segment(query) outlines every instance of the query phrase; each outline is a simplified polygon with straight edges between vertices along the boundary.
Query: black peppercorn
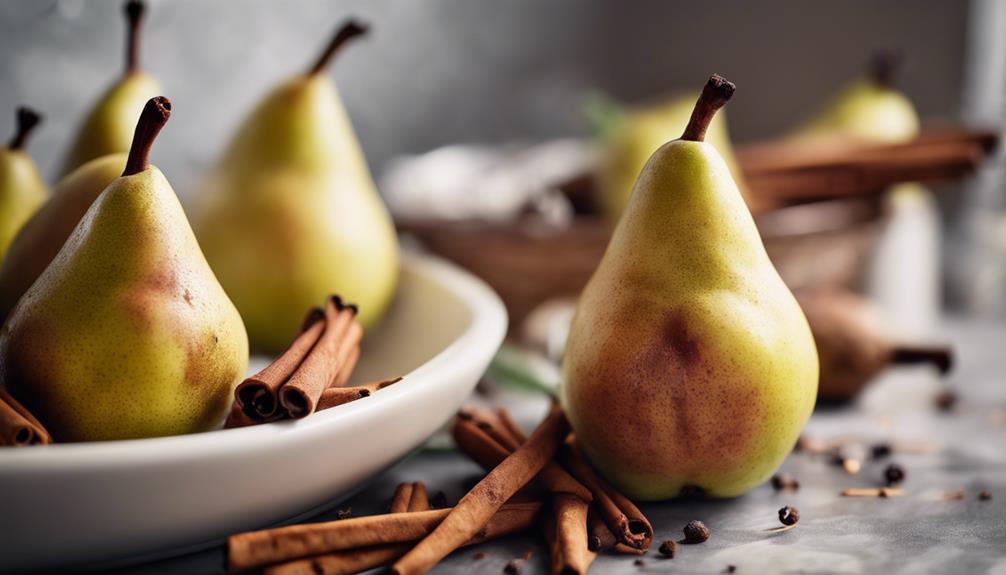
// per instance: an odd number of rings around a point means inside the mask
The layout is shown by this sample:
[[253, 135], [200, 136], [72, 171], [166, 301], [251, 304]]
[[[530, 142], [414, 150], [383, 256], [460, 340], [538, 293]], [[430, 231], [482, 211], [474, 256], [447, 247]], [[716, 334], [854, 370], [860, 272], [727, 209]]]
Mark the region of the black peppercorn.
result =
[[884, 476], [888, 486], [895, 485], [904, 481], [906, 475], [904, 470], [900, 465], [893, 463], [888, 465], [884, 472]]
[[503, 570], [505, 574], [510, 575], [519, 575], [521, 571], [521, 564], [524, 562], [520, 559], [512, 559], [508, 561]]
[[790, 506], [786, 506], [778, 510], [779, 521], [784, 525], [788, 526], [795, 525], [799, 520], [800, 514], [797, 508]]
[[737, 569], [737, 567], [736, 566], [731, 564], [727, 566], [725, 572], [728, 573], [735, 573]]
[[658, 550], [661, 554], [669, 558], [674, 558], [677, 548], [677, 544], [672, 540], [665, 540], [660, 546]]
[[934, 398], [934, 405], [941, 411], [947, 412], [952, 411], [956, 404], [958, 399], [957, 394], [950, 390], [946, 390], [937, 394]]
[[348, 519], [352, 517], [352, 509], [350, 506], [344, 509], [337, 510], [336, 515], [337, 519], [340, 520]]
[[776, 491], [790, 490], [794, 491], [798, 490], [800, 486], [798, 481], [790, 475], [785, 473], [780, 473], [775, 475], [771, 479], [771, 484]]
[[687, 523], [683, 530], [685, 537], [683, 542], [690, 544], [702, 543], [708, 540], [710, 536], [710, 531], [701, 521], [693, 520]]
[[991, 493], [987, 490], [984, 490], [979, 493], [978, 498], [981, 501], [988, 501], [992, 499], [992, 497]]
[[637, 566], [641, 566], [645, 565], [645, 562], [641, 559], [637, 559], [634, 561], [634, 565]]
[[893, 452], [893, 448], [890, 443], [883, 442], [875, 444], [871, 447], [871, 457], [874, 459], [882, 459], [890, 456]]

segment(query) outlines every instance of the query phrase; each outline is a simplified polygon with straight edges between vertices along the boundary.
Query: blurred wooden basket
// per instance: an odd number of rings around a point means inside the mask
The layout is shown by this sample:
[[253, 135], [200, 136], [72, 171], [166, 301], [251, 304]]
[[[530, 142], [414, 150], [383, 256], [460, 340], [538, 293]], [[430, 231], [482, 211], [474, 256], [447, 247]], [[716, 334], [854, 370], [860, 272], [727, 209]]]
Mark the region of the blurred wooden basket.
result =
[[[907, 181], [928, 182], [958, 179], [974, 171], [998, 142], [993, 132], [952, 128], [929, 128], [917, 139], [904, 144], [884, 145], [833, 139], [807, 143], [777, 142], [757, 144], [737, 150], [755, 218], [769, 254], [785, 281], [793, 288], [829, 285], [856, 289], [861, 282], [865, 265], [883, 222], [882, 191], [890, 185]], [[510, 313], [512, 330], [539, 304], [551, 298], [577, 295], [594, 271], [608, 243], [611, 228], [597, 214], [578, 215], [568, 227], [555, 228], [530, 219], [502, 225], [479, 222], [398, 221], [399, 230], [417, 237], [428, 249], [458, 263], [486, 281], [500, 294]], [[590, 177], [578, 179], [576, 195], [591, 192]]]

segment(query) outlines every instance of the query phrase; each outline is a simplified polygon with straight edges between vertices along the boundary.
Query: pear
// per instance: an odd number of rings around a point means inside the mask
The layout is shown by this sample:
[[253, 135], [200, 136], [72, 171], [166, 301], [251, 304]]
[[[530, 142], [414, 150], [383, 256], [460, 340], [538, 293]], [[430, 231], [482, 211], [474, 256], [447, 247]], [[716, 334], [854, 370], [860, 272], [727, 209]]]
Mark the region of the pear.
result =
[[303, 311], [333, 292], [359, 304], [359, 320], [365, 328], [373, 326], [384, 313], [394, 292], [398, 270], [398, 244], [391, 218], [379, 196], [351, 124], [332, 82], [323, 72], [346, 42], [367, 32], [365, 27], [352, 21], [341, 27], [311, 70], [280, 85], [259, 104], [244, 123], [206, 183], [193, 212], [194, 227], [210, 263], [244, 319], [254, 351], [280, 352], [302, 320]]
[[122, 176], [111, 183], [91, 206], [50, 265], [19, 301], [0, 333], [0, 384], [41, 421], [58, 442], [136, 438], [197, 432], [217, 428], [230, 406], [233, 390], [245, 372], [248, 359], [247, 336], [238, 313], [209, 268], [175, 194], [162, 173], [147, 161], [152, 143], [169, 116], [170, 101], [158, 96], [147, 103], [137, 124], [135, 136]]
[[799, 305], [769, 260], [751, 215], [721, 155], [703, 139], [714, 113], [733, 95], [734, 85], [714, 74], [704, 88], [681, 138], [659, 147], [644, 167], [600, 264], [581, 295], [570, 330], [564, 361], [560, 397], [585, 454], [606, 478], [631, 497], [651, 501], [699, 491], [714, 497], [737, 496], [770, 477], [793, 447], [814, 406], [818, 380], [818, 360], [811, 332]]
[[899, 341], [887, 332], [879, 315], [867, 299], [848, 291], [834, 288], [799, 290], [796, 295], [806, 315], [815, 339], [820, 360], [819, 400], [830, 402], [846, 401], [855, 397], [873, 378], [890, 365], [924, 363], [933, 365], [942, 375], [952, 368], [953, 356], [950, 347], [938, 345], [921, 345]]
[[111, 183], [120, 176], [125, 166], [127, 154], [112, 154], [88, 162], [70, 173], [55, 186], [49, 199], [31, 216], [11, 242], [0, 268], [0, 324], [5, 319], [20, 298], [49, 265], [88, 209], [101, 192]]
[[14, 135], [7, 146], [0, 149], [0, 261], [5, 260], [12, 240], [25, 223], [46, 199], [48, 192], [33, 160], [24, 150], [25, 143], [35, 127], [40, 121], [40, 116], [32, 110], [22, 107], [17, 110], [17, 126]]
[[124, 10], [127, 20], [126, 66], [123, 76], [104, 93], [87, 115], [66, 156], [60, 173], [64, 176], [90, 160], [114, 153], [125, 153], [129, 151], [134, 125], [146, 102], [162, 92], [159, 82], [151, 75], [140, 70], [139, 61], [139, 36], [140, 26], [146, 6], [138, 0], [131, 0], [125, 4]]
[[[612, 222], [616, 222], [625, 208], [634, 184], [646, 162], [658, 148], [681, 133], [688, 122], [697, 95], [693, 93], [648, 106], [640, 107], [626, 111], [610, 129], [604, 131], [601, 136], [602, 153], [597, 175], [598, 187], [598, 199], [603, 215]], [[736, 181], [741, 181], [742, 175], [735, 159], [727, 127], [725, 114], [721, 113], [713, 118], [707, 130], [706, 141], [716, 148], [727, 164]]]
[[918, 136], [920, 121], [914, 106], [908, 97], [894, 87], [894, 78], [900, 65], [900, 59], [896, 54], [881, 52], [874, 55], [870, 64], [868, 77], [847, 87], [812, 120], [794, 135], [799, 138], [812, 138], [840, 134], [870, 141], [893, 143], [903, 142]]

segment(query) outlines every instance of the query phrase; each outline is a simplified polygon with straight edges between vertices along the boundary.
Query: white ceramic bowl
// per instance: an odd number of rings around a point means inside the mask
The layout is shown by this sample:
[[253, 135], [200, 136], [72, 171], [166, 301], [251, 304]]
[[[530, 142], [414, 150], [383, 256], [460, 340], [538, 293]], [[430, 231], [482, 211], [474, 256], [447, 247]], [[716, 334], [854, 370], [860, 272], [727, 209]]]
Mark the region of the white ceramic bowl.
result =
[[453, 415], [480, 378], [505, 335], [507, 319], [501, 300], [482, 282], [442, 260], [413, 255], [404, 257], [399, 293], [385, 322], [364, 344], [364, 353], [353, 380], [360, 381], [403, 375], [405, 380], [371, 397], [321, 412], [303, 420], [174, 437], [0, 450], [0, 571], [110, 561], [198, 545], [240, 531], [276, 523], [348, 496], [359, 486], [418, 447]]

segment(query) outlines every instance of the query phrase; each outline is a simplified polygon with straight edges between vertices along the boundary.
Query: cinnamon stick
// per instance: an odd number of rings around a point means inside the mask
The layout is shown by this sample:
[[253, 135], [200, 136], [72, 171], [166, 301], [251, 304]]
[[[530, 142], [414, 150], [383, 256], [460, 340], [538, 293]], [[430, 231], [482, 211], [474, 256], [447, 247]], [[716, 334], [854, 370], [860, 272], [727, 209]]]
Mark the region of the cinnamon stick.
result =
[[[477, 424], [486, 420], [467, 419], [458, 417], [452, 429], [453, 438], [459, 449], [488, 471], [492, 470], [515, 450], [500, 444], [501, 439], [507, 446], [512, 445], [519, 447], [523, 442], [509, 435], [505, 428], [489, 423], [484, 427]], [[554, 461], [549, 461], [534, 480], [551, 493], [569, 493], [589, 502], [593, 499], [591, 492]]]
[[0, 387], [0, 446], [8, 446], [19, 447], [31, 445], [48, 444], [52, 442], [51, 436], [38, 420], [4, 389]]
[[412, 483], [404, 482], [397, 486], [392, 499], [389, 509], [389, 513], [400, 513], [409, 510], [414, 484]]
[[357, 364], [360, 357], [360, 348], [358, 344], [350, 350], [350, 354], [335, 380], [330, 387], [343, 387], [347, 385]]
[[319, 411], [340, 405], [370, 396], [383, 389], [398, 382], [402, 381], [402, 376], [397, 378], [362, 384], [358, 386], [346, 387], [330, 387], [323, 392], [318, 402], [317, 411]]
[[649, 521], [632, 501], [610, 486], [600, 478], [583, 458], [572, 436], [564, 446], [561, 459], [568, 471], [593, 493], [595, 504], [599, 514], [620, 543], [628, 548], [619, 551], [632, 552], [645, 551], [652, 544], [653, 528]]
[[413, 483], [413, 487], [408, 507], [410, 511], [423, 511], [430, 510], [431, 506], [428, 497], [427, 491], [425, 485], [422, 481], [417, 481]]
[[302, 363], [321, 336], [326, 324], [324, 310], [316, 307], [310, 310], [302, 324], [300, 331], [283, 354], [258, 373], [244, 380], [235, 390], [235, 402], [251, 422], [264, 422], [276, 414], [279, 407], [278, 390], [286, 382]]
[[325, 309], [326, 324], [324, 331], [311, 351], [279, 391], [279, 401], [291, 418], [301, 418], [313, 413], [324, 390], [330, 386], [342, 369], [353, 348], [357, 346], [362, 335], [362, 329], [358, 323], [354, 321], [356, 310], [355, 306], [344, 304], [339, 296], [331, 296], [326, 304]]
[[401, 575], [409, 575], [423, 573], [471, 538], [477, 535], [503, 503], [529, 482], [554, 456], [559, 446], [569, 430], [569, 426], [559, 406], [554, 406], [550, 413], [524, 444], [499, 464], [467, 494], [458, 503], [434, 531], [392, 566], [392, 572]]
[[556, 494], [552, 501], [552, 514], [546, 518], [545, 535], [551, 554], [550, 572], [554, 575], [584, 575], [597, 554], [589, 549], [587, 528], [588, 504], [578, 497], [566, 494]]
[[[433, 510], [366, 516], [320, 523], [288, 526], [231, 536], [228, 540], [228, 570], [239, 571], [328, 553], [366, 548], [372, 546], [411, 542], [429, 535], [454, 509]], [[503, 504], [485, 525], [484, 529], [475, 534], [466, 544], [473, 544], [524, 529], [532, 523], [541, 505], [541, 501]]]

